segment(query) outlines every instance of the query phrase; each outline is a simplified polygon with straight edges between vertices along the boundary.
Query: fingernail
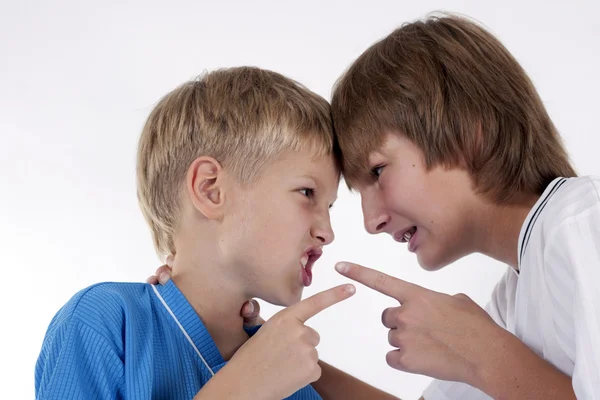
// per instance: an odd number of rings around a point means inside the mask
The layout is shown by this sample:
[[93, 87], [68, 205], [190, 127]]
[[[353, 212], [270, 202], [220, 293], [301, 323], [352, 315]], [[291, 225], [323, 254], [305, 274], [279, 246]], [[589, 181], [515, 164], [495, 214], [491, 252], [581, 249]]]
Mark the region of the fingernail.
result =
[[335, 264], [335, 269], [340, 273], [347, 273], [349, 270], [349, 265], [346, 263], [342, 262]]
[[168, 273], [164, 272], [163, 271], [160, 275], [159, 280], [160, 284], [164, 285], [166, 283], [170, 280], [170, 277]]
[[350, 294], [354, 294], [356, 290], [354, 286], [352, 285], [348, 285], [345, 287], [345, 291]]
[[254, 306], [253, 302], [249, 302], [247, 308], [248, 313], [252, 314], [254, 311]]

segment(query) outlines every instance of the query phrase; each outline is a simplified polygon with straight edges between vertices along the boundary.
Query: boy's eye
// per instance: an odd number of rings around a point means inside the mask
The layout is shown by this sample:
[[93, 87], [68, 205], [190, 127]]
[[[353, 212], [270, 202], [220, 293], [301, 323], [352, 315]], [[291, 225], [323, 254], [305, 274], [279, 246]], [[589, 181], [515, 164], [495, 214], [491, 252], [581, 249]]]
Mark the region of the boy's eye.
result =
[[380, 166], [374, 167], [371, 171], [371, 175], [376, 178], [380, 177], [381, 174], [383, 170], [384, 166], [382, 165]]
[[301, 193], [305, 196], [309, 198], [312, 198], [314, 195], [314, 189], [308, 188], [302, 188], [304, 189], [300, 189], [300, 193]]

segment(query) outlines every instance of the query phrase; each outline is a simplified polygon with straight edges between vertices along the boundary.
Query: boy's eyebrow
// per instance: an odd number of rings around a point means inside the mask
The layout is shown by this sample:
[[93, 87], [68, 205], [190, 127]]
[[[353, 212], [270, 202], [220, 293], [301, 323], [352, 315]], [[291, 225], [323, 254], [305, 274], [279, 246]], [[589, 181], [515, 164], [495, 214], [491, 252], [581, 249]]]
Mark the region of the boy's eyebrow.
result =
[[318, 186], [319, 185], [321, 184], [320, 180], [311, 175], [305, 174], [304, 175], [300, 175], [300, 178], [308, 179], [313, 181], [314, 184]]
[[367, 162], [370, 164], [374, 164], [376, 163], [372, 160], [375, 158], [385, 158], [389, 156], [388, 152], [390, 151], [383, 147], [378, 150], [370, 152], [367, 156]]
[[[312, 180], [315, 184], [317, 186], [322, 187], [324, 186], [320, 179], [312, 175], [304, 174], [306, 175], [301, 175], [301, 178], [304, 178]], [[333, 204], [338, 198], [337, 193], [335, 197], [332, 201], [331, 204]]]
[[324, 185], [322, 181], [317, 177], [309, 174], [308, 174], [301, 175], [301, 178], [304, 178], [312, 180], [317, 186], [319, 186], [323, 187]]

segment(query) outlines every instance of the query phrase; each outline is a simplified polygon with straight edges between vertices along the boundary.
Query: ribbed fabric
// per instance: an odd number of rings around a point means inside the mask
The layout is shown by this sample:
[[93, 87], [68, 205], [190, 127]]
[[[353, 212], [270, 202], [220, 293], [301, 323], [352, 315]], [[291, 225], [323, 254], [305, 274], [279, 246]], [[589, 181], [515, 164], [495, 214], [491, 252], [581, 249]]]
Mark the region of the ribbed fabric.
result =
[[[600, 399], [600, 177], [595, 177], [558, 178], [550, 184], [529, 214], [522, 227], [519, 240], [519, 273], [510, 267], [494, 290], [491, 301], [486, 309], [497, 323], [514, 334], [530, 348], [565, 374], [572, 376], [573, 389], [578, 399]], [[426, 400], [482, 400], [490, 398], [480, 391], [462, 383], [434, 381], [424, 394]]]
[[[80, 291], [53, 318], [46, 334], [35, 370], [36, 399], [192, 399], [211, 378], [211, 374], [157, 296], [150, 285], [138, 283], [101, 283]], [[170, 282], [157, 288], [212, 370], [217, 373], [226, 363], [198, 315], [174, 283]], [[289, 399], [300, 400], [322, 399], [310, 385], [293, 394]], [[251, 337], [259, 328], [247, 330]]]

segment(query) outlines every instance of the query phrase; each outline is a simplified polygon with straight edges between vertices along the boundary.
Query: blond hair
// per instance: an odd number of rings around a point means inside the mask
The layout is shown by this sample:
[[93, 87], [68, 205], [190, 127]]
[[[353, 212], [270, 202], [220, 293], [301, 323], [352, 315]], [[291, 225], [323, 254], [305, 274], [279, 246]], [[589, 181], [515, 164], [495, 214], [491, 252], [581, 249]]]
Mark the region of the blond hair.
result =
[[342, 151], [343, 172], [349, 187], [367, 178], [369, 173], [368, 154], [380, 149], [387, 131], [404, 135], [422, 150], [428, 168], [440, 165], [453, 168], [464, 161], [472, 177], [476, 190], [499, 203], [507, 201], [517, 192], [534, 192], [540, 194], [554, 177], [575, 175], [560, 137], [531, 81], [517, 61], [493, 35], [473, 22], [456, 16], [444, 15], [406, 24], [369, 48], [355, 61], [335, 85], [332, 101], [332, 112], [336, 134]]
[[137, 186], [139, 203], [145, 218], [150, 226], [155, 247], [159, 256], [175, 252], [173, 237], [176, 231], [179, 219], [181, 186], [190, 165], [198, 156], [212, 156], [242, 182], [248, 184], [256, 180], [265, 166], [285, 149], [309, 148], [315, 156], [332, 153], [334, 139], [329, 105], [326, 100], [294, 81], [274, 72], [251, 67], [239, 67], [206, 73], [195, 80], [185, 83], [162, 98], [149, 116], [143, 129], [139, 143], [137, 162]]

